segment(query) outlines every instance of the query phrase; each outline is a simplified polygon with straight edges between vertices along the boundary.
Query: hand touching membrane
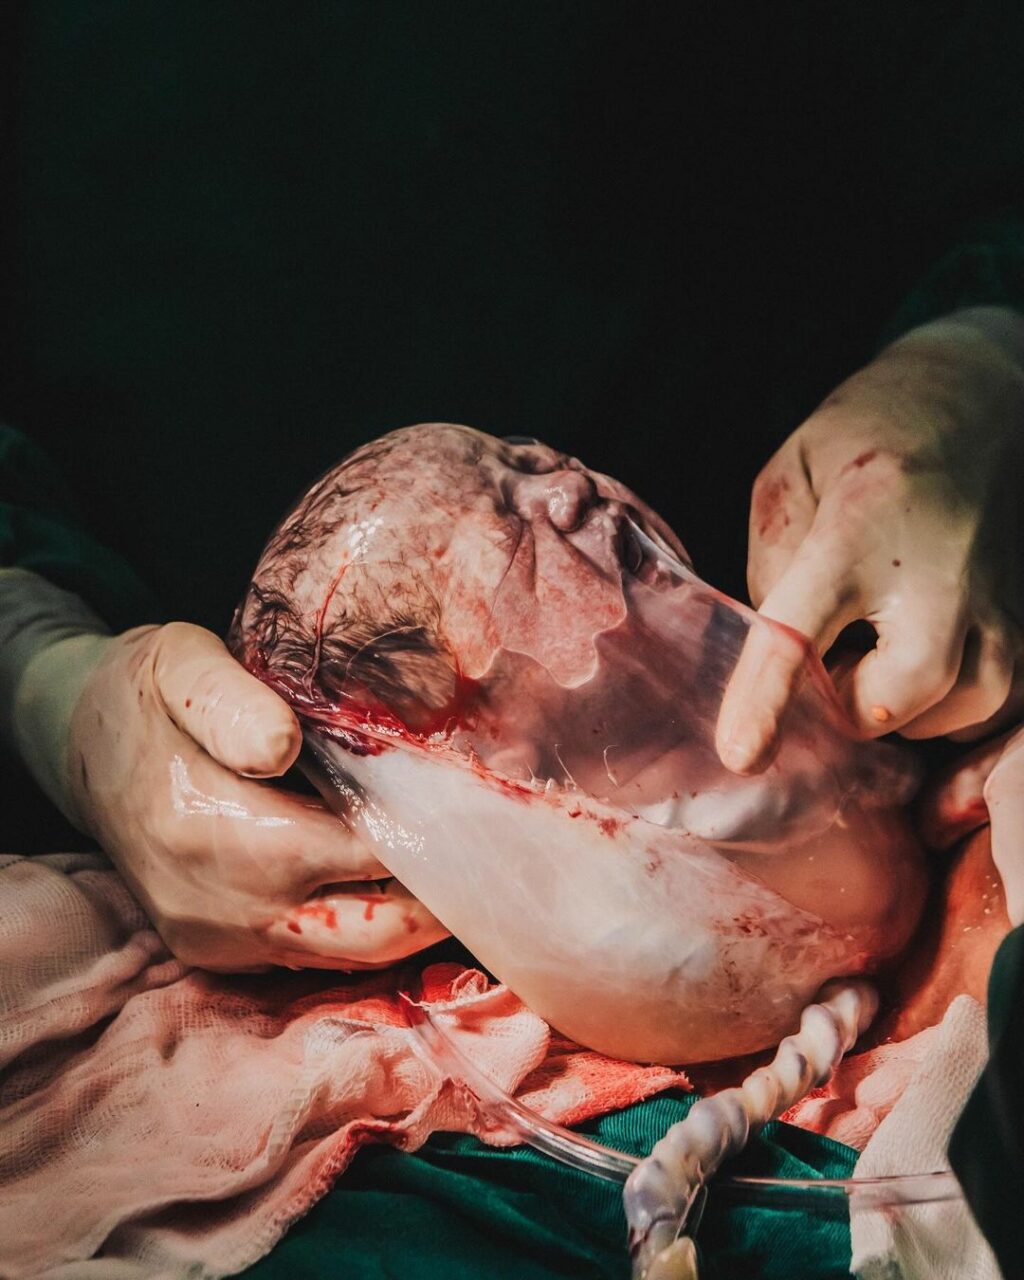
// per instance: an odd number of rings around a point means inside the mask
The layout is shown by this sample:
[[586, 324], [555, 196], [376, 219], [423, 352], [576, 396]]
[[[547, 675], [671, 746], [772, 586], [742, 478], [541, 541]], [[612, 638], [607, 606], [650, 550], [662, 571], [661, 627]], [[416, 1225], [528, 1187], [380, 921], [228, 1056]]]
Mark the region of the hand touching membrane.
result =
[[[1009, 723], [1021, 712], [1020, 658], [1024, 599], [1020, 482], [1024, 471], [1024, 319], [999, 308], [974, 308], [914, 330], [838, 388], [769, 461], [755, 484], [750, 521], [748, 580], [752, 600], [762, 614], [802, 632], [825, 654], [848, 624], [864, 620], [877, 632], [876, 646], [858, 660], [840, 660], [833, 673], [842, 703], [860, 734], [871, 737], [897, 730], [909, 739], [945, 735], [973, 740]], [[759, 772], [773, 756], [779, 728], [801, 670], [787, 649], [768, 643], [770, 633], [753, 633], [723, 702], [715, 741], [724, 764], [736, 772]]]
[[58, 798], [72, 819], [96, 838], [123, 875], [167, 943], [180, 959], [210, 968], [236, 971], [281, 964], [293, 967], [365, 968], [389, 964], [445, 936], [445, 931], [382, 867], [368, 847], [316, 798], [271, 787], [261, 780], [283, 774], [299, 755], [300, 733], [293, 714], [278, 696], [242, 669], [213, 634], [186, 623], [137, 629], [113, 638], [92, 633], [66, 637], [44, 650], [27, 671], [19, 701], [21, 720], [40, 726], [62, 683], [67, 686], [68, 728], [51, 736], [62, 765]]

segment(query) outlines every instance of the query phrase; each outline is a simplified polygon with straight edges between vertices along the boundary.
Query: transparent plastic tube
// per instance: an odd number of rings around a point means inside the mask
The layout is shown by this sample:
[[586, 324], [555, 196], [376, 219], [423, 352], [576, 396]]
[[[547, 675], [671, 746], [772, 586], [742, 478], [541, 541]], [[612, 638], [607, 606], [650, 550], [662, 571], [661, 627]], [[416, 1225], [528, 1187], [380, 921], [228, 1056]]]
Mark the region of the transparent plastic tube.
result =
[[487, 1116], [503, 1131], [566, 1165], [608, 1181], [623, 1183], [638, 1162], [636, 1158], [616, 1151], [552, 1123], [505, 1092], [467, 1058], [452, 1042], [428, 1008], [413, 1001], [408, 995], [401, 993], [399, 999], [408, 1024], [416, 1033], [416, 1046], [422, 1058], [444, 1078], [460, 1082], [469, 1088]]
[[[497, 1130], [516, 1136], [520, 1141], [570, 1167], [609, 1182], [623, 1183], [640, 1161], [636, 1156], [614, 1150], [548, 1120], [501, 1089], [456, 1046], [435, 1015], [406, 992], [399, 999], [409, 1027], [415, 1032], [415, 1046], [422, 1059], [442, 1077], [460, 1082], [469, 1089]], [[826, 1200], [849, 1200], [857, 1209], [877, 1209], [906, 1205], [960, 1201], [963, 1193], [950, 1170], [931, 1170], [874, 1178], [823, 1179], [775, 1178], [736, 1176], [716, 1179], [715, 1190], [756, 1203], [812, 1207]], [[691, 1232], [695, 1229], [692, 1211], [687, 1225]]]

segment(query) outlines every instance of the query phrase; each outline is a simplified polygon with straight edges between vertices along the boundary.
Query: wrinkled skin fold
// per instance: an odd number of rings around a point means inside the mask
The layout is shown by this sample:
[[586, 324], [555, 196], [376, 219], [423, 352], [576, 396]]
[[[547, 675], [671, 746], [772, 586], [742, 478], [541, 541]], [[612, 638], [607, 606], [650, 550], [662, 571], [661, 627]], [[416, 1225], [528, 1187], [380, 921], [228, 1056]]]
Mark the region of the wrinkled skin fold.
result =
[[[439, 424], [399, 430], [356, 452], [316, 483], [272, 534], [234, 621], [230, 646], [247, 667], [288, 699], [304, 725], [306, 767], [334, 808], [396, 878], [539, 1014], [579, 1042], [618, 1057], [665, 1062], [713, 1060], [764, 1048], [795, 1029], [801, 1010], [829, 977], [870, 972], [905, 946], [919, 918], [925, 889], [921, 857], [899, 811], [914, 784], [913, 770], [890, 746], [854, 741], [819, 662], [801, 637], [758, 616], [699, 581], [672, 530], [622, 485], [534, 441], [499, 441], [468, 428]], [[800, 656], [798, 685], [772, 765], [755, 779], [727, 773], [713, 748], [717, 712], [741, 652], [751, 638], [769, 655]], [[328, 921], [308, 912], [290, 928], [330, 929]]]

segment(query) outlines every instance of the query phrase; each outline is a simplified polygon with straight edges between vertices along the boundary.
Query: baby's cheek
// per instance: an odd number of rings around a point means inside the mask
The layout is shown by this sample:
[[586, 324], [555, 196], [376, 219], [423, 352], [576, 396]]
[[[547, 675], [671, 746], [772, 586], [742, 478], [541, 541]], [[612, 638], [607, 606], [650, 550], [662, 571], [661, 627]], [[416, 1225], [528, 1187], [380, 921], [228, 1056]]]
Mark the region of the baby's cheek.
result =
[[517, 548], [521, 534], [520, 521], [500, 522], [496, 517], [492, 522], [460, 520], [448, 544], [434, 562], [432, 576], [441, 613], [440, 630], [463, 676], [476, 679], [489, 669], [500, 642], [493, 616], [494, 604]]

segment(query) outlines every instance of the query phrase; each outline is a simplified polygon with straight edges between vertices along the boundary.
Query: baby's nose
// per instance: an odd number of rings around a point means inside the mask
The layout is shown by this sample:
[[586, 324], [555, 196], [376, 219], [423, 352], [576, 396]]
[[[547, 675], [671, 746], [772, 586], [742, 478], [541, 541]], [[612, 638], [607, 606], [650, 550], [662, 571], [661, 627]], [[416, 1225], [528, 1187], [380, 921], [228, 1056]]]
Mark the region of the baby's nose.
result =
[[578, 528], [597, 499], [597, 491], [593, 479], [583, 471], [565, 469], [554, 472], [525, 476], [518, 482], [515, 504], [519, 514], [528, 519], [543, 515], [561, 532], [570, 532]]

